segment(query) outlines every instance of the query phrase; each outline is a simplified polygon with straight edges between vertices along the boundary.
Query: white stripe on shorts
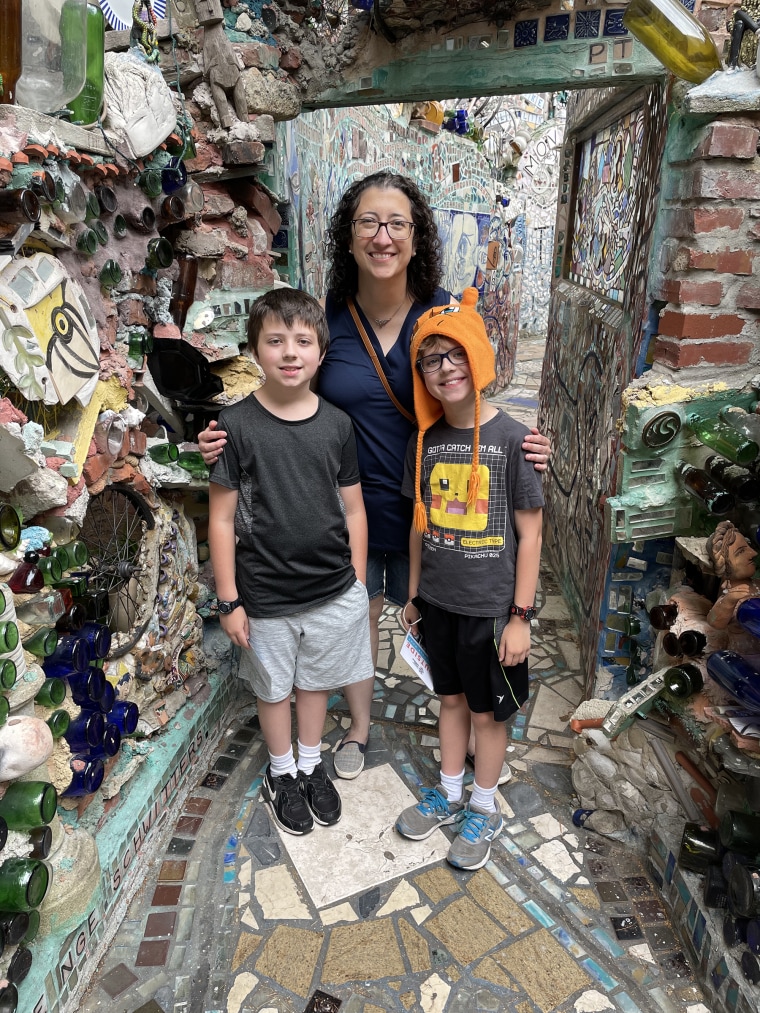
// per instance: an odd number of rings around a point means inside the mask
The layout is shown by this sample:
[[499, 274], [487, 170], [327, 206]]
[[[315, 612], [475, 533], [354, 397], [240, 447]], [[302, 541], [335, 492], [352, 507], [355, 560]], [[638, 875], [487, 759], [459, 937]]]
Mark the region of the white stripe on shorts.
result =
[[365, 586], [357, 580], [349, 589], [339, 596], [308, 610], [289, 616], [269, 618], [249, 618], [249, 641], [251, 649], [242, 651], [238, 675], [249, 683], [256, 696], [266, 702], [279, 702], [291, 694], [293, 687], [311, 691], [333, 690], [374, 676], [369, 633], [369, 604]]

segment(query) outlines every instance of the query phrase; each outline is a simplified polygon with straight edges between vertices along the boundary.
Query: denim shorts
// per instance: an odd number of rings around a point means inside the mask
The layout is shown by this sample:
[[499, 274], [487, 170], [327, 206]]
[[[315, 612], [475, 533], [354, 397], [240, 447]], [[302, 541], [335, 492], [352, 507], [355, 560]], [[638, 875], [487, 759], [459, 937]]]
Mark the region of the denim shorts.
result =
[[370, 548], [368, 552], [367, 567], [367, 590], [370, 600], [383, 594], [387, 601], [398, 606], [403, 606], [408, 599], [409, 563], [408, 553], [400, 552], [388, 552], [381, 550], [374, 550]]

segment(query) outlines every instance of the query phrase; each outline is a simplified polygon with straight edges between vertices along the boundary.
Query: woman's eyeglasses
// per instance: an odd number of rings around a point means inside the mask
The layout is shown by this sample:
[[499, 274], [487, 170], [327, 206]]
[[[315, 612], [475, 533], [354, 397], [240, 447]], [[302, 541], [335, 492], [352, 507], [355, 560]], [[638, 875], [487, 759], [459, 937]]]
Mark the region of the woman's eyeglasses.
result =
[[466, 350], [462, 346], [451, 349], [444, 353], [436, 353], [425, 356], [417, 360], [416, 364], [422, 373], [433, 373], [438, 371], [442, 366], [444, 358], [454, 365], [460, 365], [468, 363], [468, 358]]
[[369, 218], [359, 218], [352, 221], [354, 233], [358, 238], [373, 238], [377, 236], [381, 227], [385, 227], [388, 235], [391, 239], [400, 241], [409, 240], [415, 223], [401, 219], [395, 219], [388, 222], [384, 222]]

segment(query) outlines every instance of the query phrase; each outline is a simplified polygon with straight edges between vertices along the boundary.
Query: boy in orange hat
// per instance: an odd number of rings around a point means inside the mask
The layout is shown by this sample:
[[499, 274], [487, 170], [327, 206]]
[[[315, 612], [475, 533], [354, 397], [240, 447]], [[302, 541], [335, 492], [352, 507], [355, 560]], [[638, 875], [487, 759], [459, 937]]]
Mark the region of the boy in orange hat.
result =
[[[479, 293], [472, 287], [464, 292], [461, 304], [435, 308], [420, 317], [411, 341], [415, 409], [419, 430], [409, 443], [402, 492], [415, 499], [414, 521], [410, 537], [409, 599], [402, 614], [405, 628], [421, 629], [429, 657], [433, 684], [441, 702], [439, 725], [441, 756], [440, 785], [426, 790], [420, 803], [403, 811], [395, 828], [411, 840], [425, 840], [439, 825], [456, 824], [456, 835], [446, 858], [460, 869], [480, 869], [489, 859], [492, 840], [500, 833], [503, 820], [494, 800], [507, 742], [506, 722], [528, 698], [528, 656], [540, 557], [543, 498], [539, 478], [520, 450], [528, 429], [485, 401], [482, 391], [495, 379], [494, 356], [481, 316], [474, 309]], [[463, 801], [464, 765], [471, 723], [475, 732], [475, 780], [469, 805]]]

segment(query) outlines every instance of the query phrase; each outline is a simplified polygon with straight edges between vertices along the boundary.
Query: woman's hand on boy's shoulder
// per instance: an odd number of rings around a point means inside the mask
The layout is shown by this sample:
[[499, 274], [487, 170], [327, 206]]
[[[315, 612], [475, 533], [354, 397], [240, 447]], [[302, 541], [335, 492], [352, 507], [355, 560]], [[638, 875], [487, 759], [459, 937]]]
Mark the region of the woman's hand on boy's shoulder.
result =
[[250, 645], [249, 642], [249, 626], [247, 614], [243, 606], [239, 606], [233, 612], [226, 615], [219, 615], [222, 628], [231, 641], [238, 646], [248, 649]]
[[211, 420], [208, 426], [198, 434], [198, 443], [200, 451], [203, 457], [204, 463], [208, 466], [212, 465], [220, 457], [226, 442], [227, 431], [218, 430], [218, 424], [216, 420]]
[[541, 434], [538, 428], [532, 426], [522, 445], [526, 460], [533, 463], [536, 471], [546, 471], [549, 459], [552, 453], [552, 448], [550, 440], [545, 436]]

